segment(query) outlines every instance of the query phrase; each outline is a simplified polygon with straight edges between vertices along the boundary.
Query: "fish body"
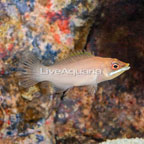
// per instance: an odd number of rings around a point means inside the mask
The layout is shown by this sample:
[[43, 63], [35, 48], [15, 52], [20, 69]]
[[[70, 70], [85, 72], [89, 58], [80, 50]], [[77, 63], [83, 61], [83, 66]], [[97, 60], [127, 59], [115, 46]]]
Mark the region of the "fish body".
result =
[[81, 53], [76, 53], [72, 56], [69, 56], [69, 57], [54, 64], [49, 66], [45, 66], [40, 63], [36, 57], [32, 54], [30, 54], [26, 60], [25, 59], [22, 65], [25, 71], [22, 75], [23, 76], [23, 80], [21, 81], [21, 85], [25, 87], [29, 87], [37, 83], [44, 81], [48, 81], [50, 82], [57, 88], [64, 90], [68, 89], [74, 86], [97, 86], [98, 83], [105, 81], [110, 80], [118, 76], [127, 70], [130, 69], [129, 64], [121, 61], [117, 59], [110, 58], [106, 58], [95, 56], [92, 54], [85, 52], [79, 52]]
[[[91, 58], [90, 57], [88, 58], [77, 61], [72, 62], [70, 63], [60, 64], [54, 65], [47, 67], [44, 68], [44, 72], [45, 71], [48, 69], [52, 71], [55, 71], [60, 70], [62, 74], [55, 74], [47, 75], [43, 76], [43, 80], [46, 80], [52, 82], [57, 88], [64, 89], [64, 90], [70, 88], [74, 86], [92, 85], [95, 85], [97, 82], [97, 75], [95, 74], [81, 74], [82, 72], [82, 70], [91, 70], [97, 67], [92, 61], [94, 58], [95, 57]], [[72, 72], [69, 72], [70, 71]]]

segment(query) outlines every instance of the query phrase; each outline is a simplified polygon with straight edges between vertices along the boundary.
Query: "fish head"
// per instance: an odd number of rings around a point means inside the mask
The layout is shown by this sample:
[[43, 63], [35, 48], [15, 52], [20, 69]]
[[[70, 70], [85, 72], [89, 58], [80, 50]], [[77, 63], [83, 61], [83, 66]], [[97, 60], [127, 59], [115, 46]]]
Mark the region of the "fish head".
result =
[[113, 79], [117, 77], [126, 71], [130, 69], [129, 63], [126, 63], [114, 58], [106, 58], [103, 66], [103, 71], [102, 76], [104, 80], [109, 80]]

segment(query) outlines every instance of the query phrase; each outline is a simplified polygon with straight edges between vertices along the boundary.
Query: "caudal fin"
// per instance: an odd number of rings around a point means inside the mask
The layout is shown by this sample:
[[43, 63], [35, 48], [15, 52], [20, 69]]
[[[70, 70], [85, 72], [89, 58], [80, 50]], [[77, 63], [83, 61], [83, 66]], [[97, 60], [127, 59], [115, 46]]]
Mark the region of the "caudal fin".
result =
[[40, 76], [38, 70], [38, 69], [40, 66], [41, 65], [39, 59], [31, 52], [25, 52], [22, 57], [22, 59], [20, 63], [20, 66], [19, 67], [21, 71], [20, 78], [20, 86], [27, 88], [32, 86], [38, 83], [40, 81], [36, 78]]

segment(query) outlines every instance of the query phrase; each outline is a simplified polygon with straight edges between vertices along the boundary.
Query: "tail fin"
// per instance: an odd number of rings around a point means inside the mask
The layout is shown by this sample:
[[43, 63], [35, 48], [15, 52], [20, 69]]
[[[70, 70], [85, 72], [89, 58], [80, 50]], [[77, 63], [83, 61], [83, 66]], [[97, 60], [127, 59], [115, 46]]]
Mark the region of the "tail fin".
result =
[[39, 82], [37, 78], [40, 76], [38, 70], [38, 69], [40, 66], [41, 65], [39, 59], [31, 52], [24, 52], [23, 57], [22, 55], [22, 60], [21, 60], [19, 68], [21, 69], [20, 80], [20, 86], [25, 87], [25, 88], [30, 87], [38, 83]]

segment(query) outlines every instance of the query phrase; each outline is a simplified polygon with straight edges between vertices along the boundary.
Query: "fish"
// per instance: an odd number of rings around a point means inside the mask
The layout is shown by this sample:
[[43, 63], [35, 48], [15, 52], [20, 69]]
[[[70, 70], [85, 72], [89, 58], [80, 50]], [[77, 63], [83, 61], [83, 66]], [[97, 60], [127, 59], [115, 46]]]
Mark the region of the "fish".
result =
[[31, 52], [22, 60], [21, 65], [20, 65], [23, 70], [21, 74], [22, 78], [20, 82], [20, 86], [27, 88], [32, 86], [40, 82], [47, 81], [51, 83], [54, 87], [63, 90], [61, 91], [66, 91], [66, 90], [76, 86], [88, 86], [91, 91], [93, 88], [96, 92], [97, 86], [98, 84], [105, 81], [111, 80], [119, 76], [126, 71], [130, 69], [130, 64], [128, 63], [123, 62], [115, 58], [111, 58], [96, 56], [90, 52], [84, 51], [85, 52], [81, 51], [77, 52], [72, 52], [68, 57], [53, 64], [47, 66], [42, 64], [42, 62]]

